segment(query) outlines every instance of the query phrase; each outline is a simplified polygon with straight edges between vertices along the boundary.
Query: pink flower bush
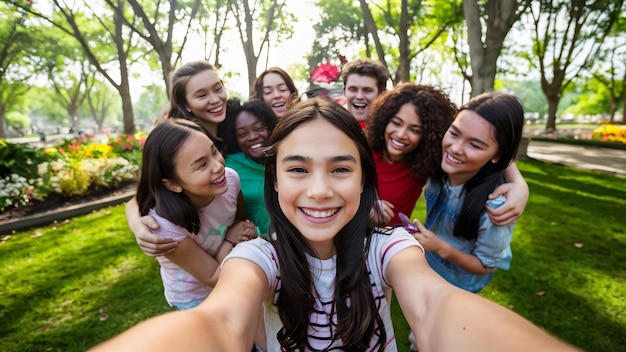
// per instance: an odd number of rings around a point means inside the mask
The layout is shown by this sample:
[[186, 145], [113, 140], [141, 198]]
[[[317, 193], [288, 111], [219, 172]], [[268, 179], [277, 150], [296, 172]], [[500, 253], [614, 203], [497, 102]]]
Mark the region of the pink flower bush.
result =
[[311, 79], [316, 82], [329, 83], [334, 82], [338, 80], [340, 75], [340, 70], [338, 66], [334, 64], [329, 61], [327, 61], [317, 65], [311, 72]]

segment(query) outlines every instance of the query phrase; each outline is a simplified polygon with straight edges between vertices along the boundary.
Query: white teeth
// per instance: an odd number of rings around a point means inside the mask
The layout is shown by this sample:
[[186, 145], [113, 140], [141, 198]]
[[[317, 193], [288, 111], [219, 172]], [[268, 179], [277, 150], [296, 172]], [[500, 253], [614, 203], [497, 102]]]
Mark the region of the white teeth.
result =
[[283, 102], [279, 103], [276, 103], [271, 106], [278, 108], [276, 107], [281, 107], [285, 106], [285, 103]]
[[363, 108], [367, 106], [367, 104], [361, 103], [353, 103], [353, 106], [357, 108]]
[[338, 209], [329, 210], [323, 211], [313, 211], [306, 209], [303, 208], [302, 211], [306, 214], [312, 217], [317, 218], [324, 218], [329, 217], [335, 214], [338, 210]]
[[391, 143], [396, 146], [400, 147], [404, 147], [407, 145], [403, 143], [402, 143], [395, 139], [390, 139]]
[[259, 143], [260, 144], [256, 144], [249, 147], [249, 149], [255, 149], [262, 148], [263, 146], [263, 145]]
[[211, 182], [212, 183], [219, 183], [223, 182], [223, 181], [225, 177], [225, 175], [221, 175], [223, 176], [218, 179]]
[[463, 162], [459, 159], [457, 159], [452, 156], [448, 153], [446, 153], [447, 159], [453, 162], [454, 163], [460, 164]]
[[214, 113], [222, 111], [222, 106], [219, 107], [214, 109], [209, 110], [210, 113]]

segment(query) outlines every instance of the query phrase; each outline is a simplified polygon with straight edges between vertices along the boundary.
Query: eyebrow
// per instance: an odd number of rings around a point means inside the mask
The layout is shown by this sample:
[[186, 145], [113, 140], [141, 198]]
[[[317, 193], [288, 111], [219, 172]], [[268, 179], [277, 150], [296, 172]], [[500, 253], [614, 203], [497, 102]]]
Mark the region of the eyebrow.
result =
[[[483, 146], [488, 146], [489, 144], [485, 142], [480, 139], [476, 138], [470, 138], [470, 141], [480, 144], [485, 145]], [[453, 129], [455, 132], [460, 133], [461, 133], [461, 130], [457, 127], [453, 125], [450, 125], [450, 129]]]
[[[284, 162], [312, 162], [312, 158], [299, 155], [287, 155], [280, 161]], [[340, 155], [329, 158], [328, 161], [333, 162], [346, 162], [357, 163], [356, 158], [349, 154]]]

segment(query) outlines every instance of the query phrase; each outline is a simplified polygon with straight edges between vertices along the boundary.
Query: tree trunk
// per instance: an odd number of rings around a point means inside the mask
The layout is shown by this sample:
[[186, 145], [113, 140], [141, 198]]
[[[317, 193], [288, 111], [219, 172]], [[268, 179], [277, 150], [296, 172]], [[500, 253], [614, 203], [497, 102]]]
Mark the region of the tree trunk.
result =
[[400, 54], [399, 59], [399, 65], [397, 69], [394, 81], [394, 85], [401, 83], [410, 81], [410, 46], [408, 34], [409, 27], [408, 8], [407, 0], [402, 0], [401, 3], [400, 28], [398, 35], [399, 35], [399, 50]]
[[549, 96], [546, 94], [548, 102], [548, 116], [545, 130], [548, 131], [555, 131], [556, 129], [556, 114], [560, 98], [556, 95]]
[[6, 137], [5, 133], [6, 133], [5, 127], [6, 123], [5, 114], [5, 106], [2, 104], [0, 104], [0, 138], [4, 138]]
[[[519, 18], [523, 10], [518, 11], [518, 0], [488, 0], [485, 5], [485, 16], [482, 15], [477, 0], [463, 0], [463, 8], [468, 30], [468, 41], [472, 74], [470, 81], [471, 89], [470, 95], [473, 97], [485, 92], [493, 90], [497, 68], [497, 61], [505, 39], [512, 26]], [[481, 21], [482, 17], [486, 17], [486, 31], [484, 35]]]
[[359, 0], [363, 14], [363, 18], [366, 29], [369, 34], [371, 34], [373, 39], [375, 48], [377, 53], [378, 59], [385, 67], [388, 67], [386, 63], [384, 51], [380, 40], [378, 36], [378, 33], [376, 25], [370, 10], [365, 0]]

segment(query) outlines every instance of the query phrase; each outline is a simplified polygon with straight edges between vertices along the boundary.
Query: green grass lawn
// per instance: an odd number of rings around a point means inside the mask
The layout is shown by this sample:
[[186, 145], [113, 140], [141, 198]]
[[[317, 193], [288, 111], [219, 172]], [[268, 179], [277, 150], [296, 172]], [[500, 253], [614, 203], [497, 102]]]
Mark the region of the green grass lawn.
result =
[[[497, 271], [493, 282], [480, 294], [515, 311], [562, 339], [589, 351], [610, 351], [622, 349], [626, 344], [626, 179], [529, 161], [517, 163], [531, 188], [531, 197], [524, 214], [516, 226], [512, 246], [514, 256], [511, 271]], [[164, 299], [156, 260], [141, 253], [127, 228], [122, 206], [116, 206], [73, 219], [69, 222], [19, 233], [0, 239], [0, 279], [3, 284], [0, 300], [0, 351], [82, 351], [114, 335], [147, 318], [170, 310]], [[400, 351], [408, 351], [408, 327], [394, 301], [394, 323]], [[421, 202], [412, 215], [423, 219], [424, 208]]]

